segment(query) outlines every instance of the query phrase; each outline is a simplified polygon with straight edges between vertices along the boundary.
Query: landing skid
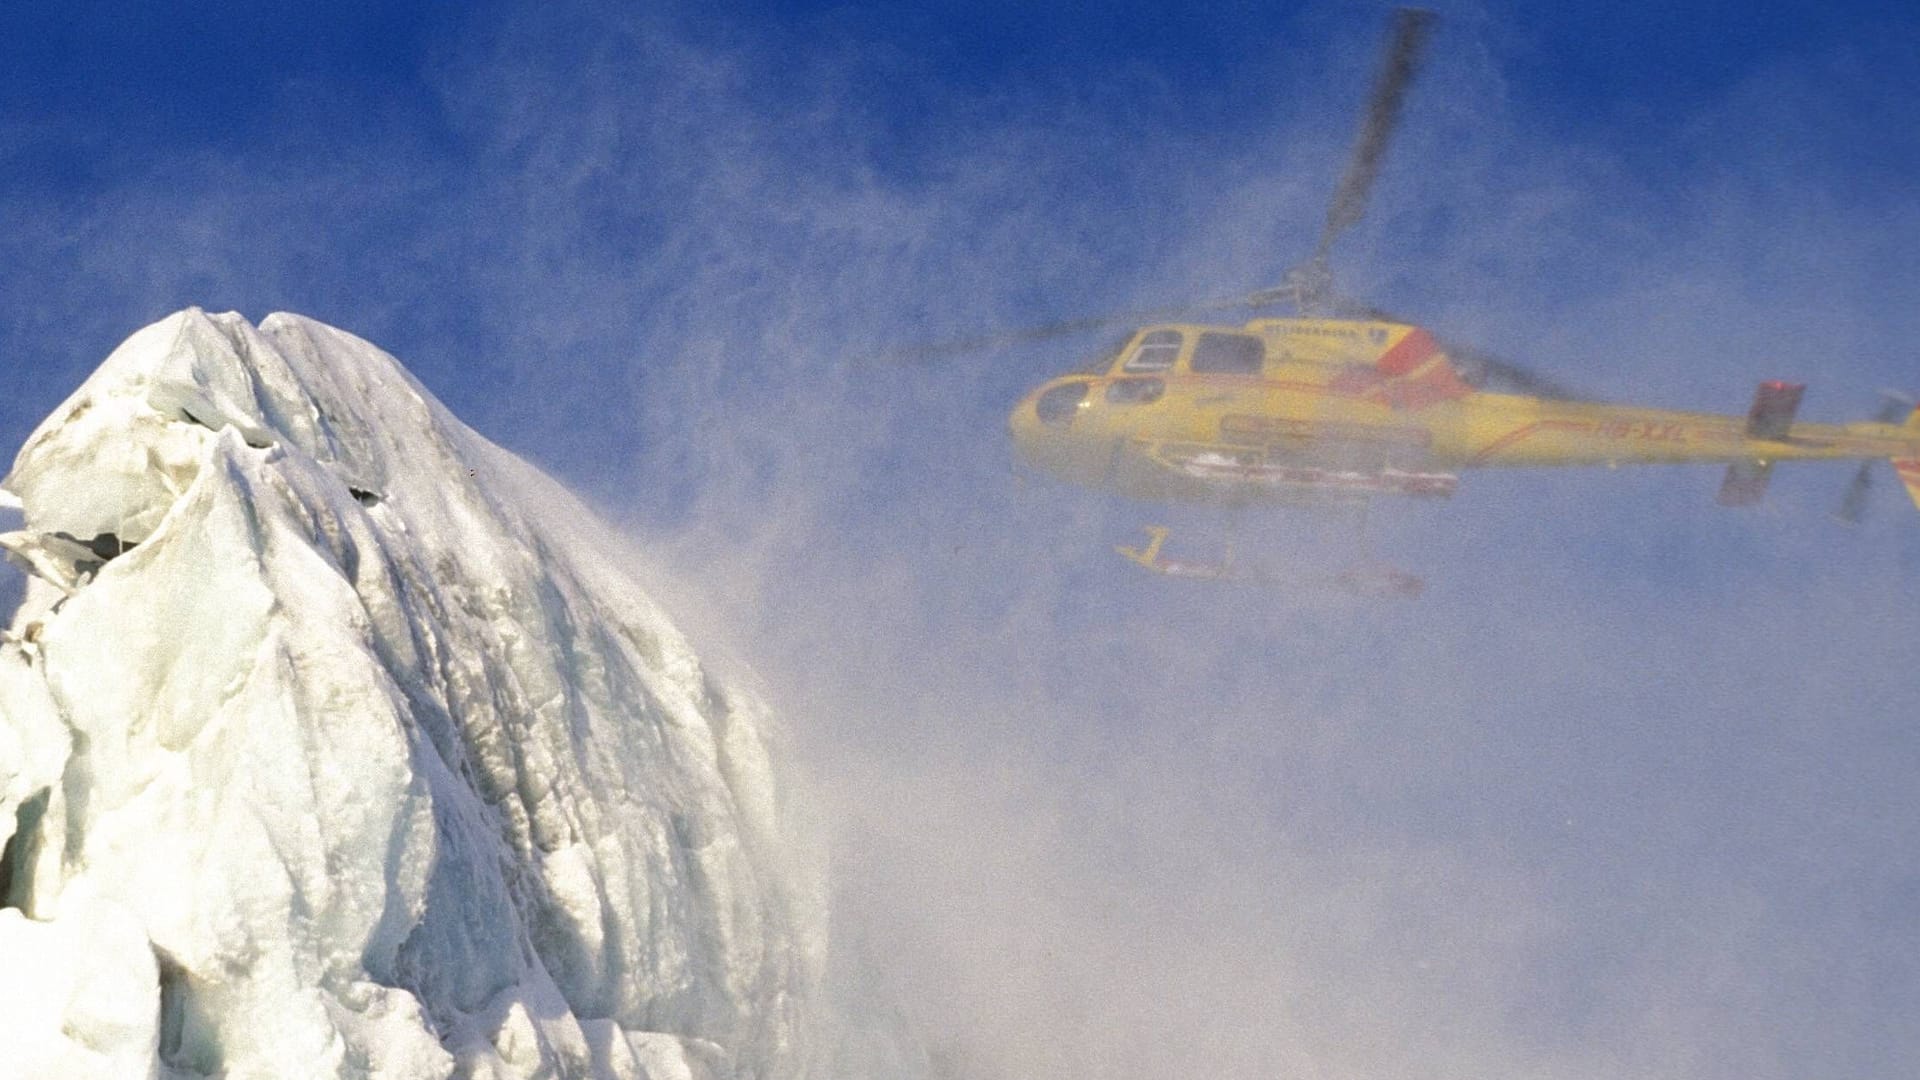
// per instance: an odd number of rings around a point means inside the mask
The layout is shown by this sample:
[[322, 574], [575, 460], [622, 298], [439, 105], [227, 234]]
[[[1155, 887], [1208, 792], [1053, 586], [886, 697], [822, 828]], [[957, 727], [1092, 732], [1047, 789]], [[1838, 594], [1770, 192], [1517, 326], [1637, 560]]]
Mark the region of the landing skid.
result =
[[1169, 577], [1291, 587], [1328, 587], [1360, 595], [1417, 597], [1425, 587], [1422, 579], [1383, 563], [1358, 563], [1334, 574], [1289, 574], [1245, 568], [1236, 565], [1230, 547], [1220, 562], [1212, 563], [1168, 557], [1162, 551], [1170, 529], [1163, 526], [1145, 526], [1149, 541], [1143, 548], [1115, 545], [1115, 551], [1127, 559], [1152, 571]]
[[1345, 469], [1305, 466], [1267, 461], [1258, 449], [1235, 449], [1203, 444], [1161, 444], [1151, 451], [1152, 458], [1182, 475], [1215, 486], [1229, 485], [1262, 491], [1271, 495], [1291, 495], [1306, 499], [1345, 500], [1390, 496], [1425, 498], [1446, 498], [1455, 494], [1459, 477], [1450, 473], [1406, 472], [1391, 468]]

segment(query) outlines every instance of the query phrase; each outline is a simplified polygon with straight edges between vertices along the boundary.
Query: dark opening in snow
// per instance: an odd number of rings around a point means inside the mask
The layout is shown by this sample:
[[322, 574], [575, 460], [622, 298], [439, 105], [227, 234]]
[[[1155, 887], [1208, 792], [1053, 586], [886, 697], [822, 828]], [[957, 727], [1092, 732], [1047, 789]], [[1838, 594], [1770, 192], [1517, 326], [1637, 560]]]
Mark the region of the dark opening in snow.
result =
[[161, 1063], [171, 1069], [193, 1075], [225, 1075], [221, 1048], [214, 1034], [217, 1029], [209, 1014], [204, 995], [196, 990], [192, 974], [167, 950], [153, 946], [158, 976], [160, 1027], [157, 1050]]
[[177, 1063], [181, 1046], [184, 1015], [182, 996], [185, 984], [185, 972], [175, 959], [163, 949], [155, 947], [154, 951], [158, 973], [161, 1023], [157, 1050], [163, 1062], [173, 1065]]
[[377, 505], [381, 502], [383, 497], [376, 493], [356, 487], [349, 486], [348, 491], [362, 506], [371, 507]]
[[[202, 420], [189, 411], [183, 408], [180, 415], [186, 422], [215, 431], [221, 430], [221, 428]], [[247, 446], [254, 449], [267, 449], [272, 446], [272, 442], [260, 442], [253, 439], [243, 437]]]
[[0, 628], [10, 624], [15, 612], [24, 598], [26, 583], [26, 575], [10, 560], [0, 558]]
[[49, 789], [44, 788], [17, 807], [14, 831], [0, 851], [0, 907], [28, 908], [31, 902], [30, 888], [31, 878], [21, 870], [31, 862], [38, 848], [40, 821], [48, 804], [50, 794]]
[[[8, 625], [24, 596], [27, 576], [11, 559], [0, 559], [0, 626]], [[23, 529], [24, 521], [21, 511], [11, 506], [0, 506], [0, 532], [10, 532]]]
[[52, 535], [80, 545], [92, 551], [103, 564], [134, 548], [137, 544], [133, 542], [123, 541], [115, 533], [100, 533], [90, 540], [83, 540], [65, 532], [56, 532]]
[[137, 545], [132, 542], [123, 541], [115, 533], [100, 533], [90, 540], [83, 540], [69, 533], [56, 530], [52, 536], [83, 548], [97, 556], [97, 560], [74, 559], [75, 574], [86, 575], [97, 575], [101, 567]]

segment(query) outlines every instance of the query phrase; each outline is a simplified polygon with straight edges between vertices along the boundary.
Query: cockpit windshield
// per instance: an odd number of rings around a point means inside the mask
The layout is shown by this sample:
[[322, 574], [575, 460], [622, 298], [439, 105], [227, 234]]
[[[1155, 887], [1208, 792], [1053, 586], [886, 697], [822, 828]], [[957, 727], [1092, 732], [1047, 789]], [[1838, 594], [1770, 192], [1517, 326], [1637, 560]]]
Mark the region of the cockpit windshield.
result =
[[1153, 330], [1142, 336], [1127, 358], [1122, 370], [1130, 374], [1155, 373], [1164, 372], [1172, 368], [1180, 353], [1184, 337], [1179, 330]]

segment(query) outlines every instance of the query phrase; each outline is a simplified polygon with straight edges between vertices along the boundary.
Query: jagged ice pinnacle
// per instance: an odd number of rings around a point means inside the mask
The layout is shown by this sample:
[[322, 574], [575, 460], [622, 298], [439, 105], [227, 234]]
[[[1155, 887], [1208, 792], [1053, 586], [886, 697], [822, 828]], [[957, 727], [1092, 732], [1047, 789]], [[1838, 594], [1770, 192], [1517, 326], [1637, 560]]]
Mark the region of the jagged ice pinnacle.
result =
[[0, 545], [34, 577], [0, 649], [0, 1075], [80, 1077], [464, 1077], [773, 1078], [799, 1075], [822, 943], [811, 872], [788, 864], [758, 701], [714, 678], [632, 578], [618, 541], [556, 484], [460, 424], [388, 355], [347, 333], [286, 313], [260, 322], [188, 309], [136, 333], [30, 437], [1, 486], [22, 523]]

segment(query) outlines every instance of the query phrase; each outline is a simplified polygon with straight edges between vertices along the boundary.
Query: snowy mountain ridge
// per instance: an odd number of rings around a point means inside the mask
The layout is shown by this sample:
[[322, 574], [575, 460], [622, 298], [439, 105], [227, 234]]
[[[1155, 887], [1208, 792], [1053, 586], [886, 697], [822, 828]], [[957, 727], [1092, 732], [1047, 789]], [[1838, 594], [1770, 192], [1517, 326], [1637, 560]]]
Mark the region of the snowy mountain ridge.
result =
[[0, 651], [0, 1039], [9, 1047], [0, 1075], [45, 1076], [770, 1078], [800, 1075], [825, 935], [809, 872], [785, 856], [761, 704], [715, 679], [623, 567], [617, 542], [560, 486], [464, 427], [382, 351], [342, 331], [287, 313], [260, 322], [188, 309], [135, 333], [30, 437], [1, 486], [20, 500], [25, 527], [0, 537], [0, 547], [36, 577]]

